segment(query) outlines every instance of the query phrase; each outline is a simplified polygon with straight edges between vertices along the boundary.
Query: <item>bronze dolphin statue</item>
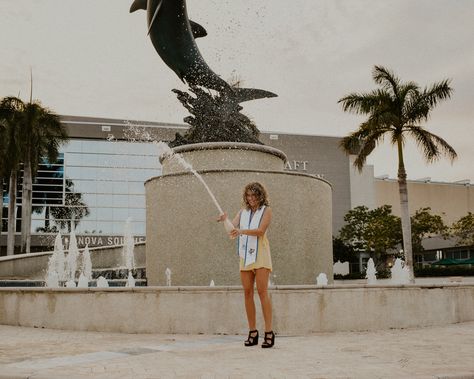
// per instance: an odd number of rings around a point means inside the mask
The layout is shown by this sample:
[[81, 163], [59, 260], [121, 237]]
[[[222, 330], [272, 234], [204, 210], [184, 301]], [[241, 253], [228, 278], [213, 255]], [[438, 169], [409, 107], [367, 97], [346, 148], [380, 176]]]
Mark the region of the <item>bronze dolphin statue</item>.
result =
[[202, 56], [194, 39], [208, 35], [206, 30], [200, 25], [188, 19], [186, 0], [135, 0], [131, 6], [130, 13], [140, 9], [147, 11], [148, 33], [155, 49], [164, 62], [172, 69], [183, 82], [193, 86], [200, 86], [217, 91], [238, 103], [255, 99], [273, 97], [278, 95], [268, 91], [248, 88], [233, 88], [223, 79], [211, 70]]

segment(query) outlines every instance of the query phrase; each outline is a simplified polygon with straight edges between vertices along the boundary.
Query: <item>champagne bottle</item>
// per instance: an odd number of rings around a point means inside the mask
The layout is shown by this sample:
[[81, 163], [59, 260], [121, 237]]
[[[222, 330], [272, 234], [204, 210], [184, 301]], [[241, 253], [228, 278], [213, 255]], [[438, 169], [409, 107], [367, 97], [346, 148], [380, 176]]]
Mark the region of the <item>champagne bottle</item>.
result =
[[[224, 227], [227, 233], [230, 235], [230, 234], [235, 228], [231, 221], [227, 218], [224, 221]], [[234, 239], [235, 237], [230, 236], [231, 239]]]

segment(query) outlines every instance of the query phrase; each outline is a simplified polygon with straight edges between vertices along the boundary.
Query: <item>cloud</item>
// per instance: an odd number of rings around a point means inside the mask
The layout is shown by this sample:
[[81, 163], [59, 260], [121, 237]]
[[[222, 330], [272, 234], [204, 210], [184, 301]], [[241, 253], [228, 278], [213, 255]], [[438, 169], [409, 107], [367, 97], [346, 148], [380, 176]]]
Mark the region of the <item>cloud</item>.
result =
[[[342, 112], [337, 100], [349, 92], [370, 90], [375, 87], [370, 75], [373, 64], [382, 64], [393, 69], [403, 80], [414, 80], [423, 86], [447, 77], [452, 78], [455, 91], [453, 98], [436, 109], [427, 127], [449, 140], [459, 151], [460, 158], [452, 168], [441, 165], [427, 167], [411, 147], [408, 153], [409, 177], [433, 176], [446, 181], [467, 177], [474, 179], [472, 164], [474, 153], [472, 147], [465, 146], [465, 140], [472, 141], [474, 66], [472, 19], [474, 4], [471, 0], [400, 0], [394, 1], [362, 0], [295, 0], [291, 2], [280, 0], [188, 0], [189, 15], [209, 31], [209, 36], [198, 40], [200, 50], [212, 69], [226, 79], [234, 75], [242, 79], [247, 86], [271, 90], [279, 94], [278, 98], [245, 103], [243, 108], [262, 130], [342, 136], [357, 127], [361, 119]], [[29, 67], [33, 68], [35, 80], [35, 95], [46, 105], [63, 114], [151, 120], [165, 122], [181, 122], [186, 113], [171, 92], [172, 88], [186, 88], [158, 57], [146, 35], [145, 12], [128, 13], [131, 0], [61, 0], [43, 0], [39, 2], [22, 0], [13, 2], [0, 2], [0, 45], [3, 49], [0, 64], [0, 96], [29, 93]], [[375, 171], [396, 175], [396, 163], [388, 147], [382, 147], [374, 155]]]

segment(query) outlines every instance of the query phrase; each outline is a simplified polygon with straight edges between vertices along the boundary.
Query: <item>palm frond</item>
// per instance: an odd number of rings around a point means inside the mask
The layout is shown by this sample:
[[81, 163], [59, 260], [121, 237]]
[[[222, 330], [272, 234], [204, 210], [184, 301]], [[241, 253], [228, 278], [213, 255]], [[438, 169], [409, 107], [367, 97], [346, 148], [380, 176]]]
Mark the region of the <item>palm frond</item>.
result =
[[431, 134], [422, 128], [415, 126], [411, 126], [407, 129], [410, 134], [415, 140], [417, 145], [423, 152], [423, 156], [427, 162], [433, 162], [438, 157], [440, 153], [438, 147], [433, 141]]
[[446, 155], [453, 161], [457, 156], [457, 154], [453, 148], [442, 138], [418, 126], [411, 125], [407, 129], [410, 134], [414, 137], [416, 142], [420, 149], [422, 149], [424, 157], [428, 162], [433, 162], [439, 159], [443, 153]]
[[414, 82], [410, 81], [411, 82], [404, 83], [401, 85], [399, 94], [401, 103], [404, 104], [409, 101], [414, 97], [415, 97], [420, 94], [420, 89], [418, 85]]
[[440, 101], [445, 100], [450, 98], [453, 91], [453, 89], [450, 85], [451, 80], [446, 79], [440, 82], [435, 83], [429, 88], [425, 88], [422, 94], [422, 98], [427, 104], [430, 108], [434, 108], [438, 103]]
[[366, 161], [368, 157], [377, 146], [382, 142], [383, 142], [384, 136], [387, 130], [381, 129], [376, 131], [375, 131], [368, 137], [363, 141], [356, 159], [354, 162], [354, 166], [361, 172]]
[[439, 101], [450, 98], [453, 89], [449, 85], [449, 80], [445, 80], [441, 82], [433, 84], [430, 88], [426, 88], [421, 92], [415, 92], [405, 103], [403, 111], [404, 119], [406, 124], [416, 124], [423, 121], [427, 121], [432, 109], [437, 105]]
[[357, 155], [356, 161], [354, 162], [354, 166], [361, 172], [367, 158], [379, 143], [383, 141], [384, 134], [391, 130], [390, 128], [373, 125], [368, 122], [366, 122], [360, 125], [359, 129], [345, 137], [340, 141], [340, 147], [347, 153], [345, 154]]
[[344, 111], [351, 112], [357, 114], [368, 114], [375, 111], [377, 109], [384, 106], [391, 101], [390, 95], [385, 91], [378, 89], [366, 94], [358, 93], [352, 93], [340, 99], [337, 103], [342, 103], [342, 107]]
[[404, 123], [409, 125], [412, 124], [416, 124], [423, 121], [426, 121], [429, 115], [430, 111], [430, 107], [428, 103], [424, 99], [422, 94], [418, 93], [413, 95], [409, 100], [405, 102], [403, 110], [403, 115]]
[[394, 73], [390, 70], [382, 66], [375, 65], [372, 74], [373, 79], [375, 83], [380, 85], [387, 91], [392, 92], [395, 98], [399, 98], [399, 93], [400, 81], [398, 77], [396, 77]]
[[437, 145], [440, 150], [445, 155], [452, 161], [453, 161], [457, 158], [457, 154], [453, 147], [446, 141], [442, 138], [434, 134], [430, 133], [432, 138]]

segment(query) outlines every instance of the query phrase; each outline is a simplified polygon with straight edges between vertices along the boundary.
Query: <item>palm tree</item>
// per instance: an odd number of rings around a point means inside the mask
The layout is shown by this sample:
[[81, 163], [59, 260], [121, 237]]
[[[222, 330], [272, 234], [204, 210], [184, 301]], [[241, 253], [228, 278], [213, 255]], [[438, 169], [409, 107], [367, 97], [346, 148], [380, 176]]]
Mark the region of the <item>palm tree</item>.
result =
[[[7, 154], [12, 157], [11, 152], [14, 151], [12, 163], [8, 165], [10, 172], [10, 206], [14, 206], [16, 200], [15, 193], [11, 189], [16, 187], [16, 179], [19, 163], [23, 162], [22, 202], [21, 215], [21, 253], [30, 253], [32, 201], [32, 184], [42, 157], [46, 157], [51, 162], [56, 161], [59, 151], [59, 147], [67, 138], [67, 133], [58, 116], [48, 109], [44, 107], [37, 101], [25, 103], [20, 99], [15, 97], [8, 97], [3, 100], [1, 106], [5, 117], [0, 117], [8, 122], [11, 138], [6, 142]], [[15, 212], [9, 210], [9, 219], [8, 224], [14, 234], [15, 221], [11, 215]]]
[[[3, 164], [0, 167], [0, 238], [3, 231], [3, 199], [4, 179], [8, 174]], [[4, 119], [0, 119], [0, 141], [2, 141], [0, 144], [0, 162], [4, 162], [6, 158], [6, 147], [4, 143], [6, 139], [7, 131], [7, 124]], [[0, 257], [1, 255], [1, 244], [0, 246]]]
[[17, 178], [20, 162], [20, 157], [21, 153], [20, 146], [20, 140], [18, 117], [22, 102], [18, 98], [12, 97], [6, 97], [0, 101], [0, 117], [2, 128], [2, 135], [0, 151], [3, 164], [0, 173], [3, 178], [9, 178], [8, 195], [9, 199], [8, 216], [7, 255], [14, 255], [14, 250], [16, 223], [16, 205], [17, 183]]
[[46, 157], [49, 162], [55, 162], [58, 156], [60, 145], [67, 140], [67, 134], [65, 128], [61, 123], [59, 117], [47, 108], [41, 106], [39, 102], [31, 102], [23, 104], [23, 108], [20, 116], [22, 149], [21, 157], [24, 165], [24, 171], [22, 189], [22, 206], [21, 253], [30, 253], [31, 233], [32, 197], [32, 184], [42, 158]]
[[410, 216], [408, 207], [407, 178], [403, 155], [403, 148], [407, 137], [413, 138], [423, 153], [425, 159], [429, 163], [439, 159], [441, 155], [445, 154], [453, 161], [457, 156], [455, 150], [442, 138], [427, 131], [420, 123], [427, 121], [433, 108], [441, 101], [449, 99], [453, 90], [450, 86], [450, 80], [443, 80], [421, 90], [417, 83], [411, 82], [404, 83], [389, 70], [381, 66], [375, 66], [373, 72], [373, 79], [380, 88], [367, 93], [351, 93], [338, 101], [345, 111], [363, 115], [368, 115], [368, 119], [361, 124], [357, 130], [342, 139], [340, 146], [348, 154], [358, 154], [353, 166], [361, 171], [367, 158], [377, 145], [382, 142], [385, 136], [389, 136], [391, 144], [397, 146], [398, 154], [398, 177], [400, 200], [404, 255], [406, 264], [410, 271], [410, 282], [414, 282]]
[[51, 207], [51, 214], [54, 218], [56, 223], [62, 229], [66, 228], [69, 233], [79, 225], [81, 219], [89, 215], [90, 211], [87, 205], [83, 200], [82, 193], [74, 191], [74, 184], [71, 179], [66, 179], [65, 188], [64, 206]]

